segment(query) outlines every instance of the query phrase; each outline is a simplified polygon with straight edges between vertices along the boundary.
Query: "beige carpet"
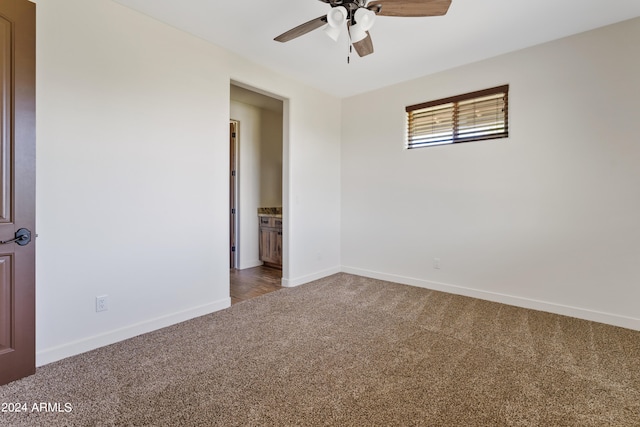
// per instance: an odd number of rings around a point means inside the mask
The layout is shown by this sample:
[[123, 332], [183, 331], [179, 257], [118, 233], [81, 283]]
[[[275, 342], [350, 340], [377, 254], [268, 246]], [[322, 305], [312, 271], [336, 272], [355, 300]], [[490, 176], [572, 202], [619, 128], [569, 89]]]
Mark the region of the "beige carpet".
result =
[[[31, 377], [0, 387], [0, 403], [25, 402], [30, 407], [27, 413], [0, 413], [0, 424], [14, 426], [81, 426], [124, 425], [157, 426], [285, 426], [290, 425], [389, 426], [640, 426], [640, 332], [514, 307], [343, 274], [339, 274], [297, 288], [278, 291], [213, 314], [42, 367]], [[34, 402], [58, 403], [60, 412], [32, 412]]]

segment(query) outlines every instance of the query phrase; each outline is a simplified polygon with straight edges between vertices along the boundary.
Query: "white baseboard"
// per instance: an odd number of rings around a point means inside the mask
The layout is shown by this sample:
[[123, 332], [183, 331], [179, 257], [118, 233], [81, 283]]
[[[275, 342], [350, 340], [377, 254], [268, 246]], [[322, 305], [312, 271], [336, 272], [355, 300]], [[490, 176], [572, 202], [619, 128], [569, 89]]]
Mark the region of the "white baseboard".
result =
[[239, 271], [240, 270], [257, 267], [263, 265], [263, 262], [260, 260], [251, 260], [253, 261], [245, 262], [241, 263], [238, 267]]
[[194, 318], [205, 315], [230, 307], [231, 303], [231, 298], [224, 298], [224, 299], [200, 306], [137, 323], [129, 326], [61, 345], [36, 352], [36, 366], [41, 366], [66, 358], [121, 341]]
[[387, 281], [471, 297], [520, 307], [557, 314], [621, 327], [640, 331], [640, 319], [575, 307], [549, 302], [503, 294], [425, 280], [352, 267], [343, 266], [341, 272]]
[[330, 269], [329, 269], [308, 275], [296, 278], [291, 279], [287, 279], [283, 278], [280, 284], [284, 287], [294, 287], [316, 280], [335, 274], [340, 273], [342, 268], [338, 267], [335, 267]]

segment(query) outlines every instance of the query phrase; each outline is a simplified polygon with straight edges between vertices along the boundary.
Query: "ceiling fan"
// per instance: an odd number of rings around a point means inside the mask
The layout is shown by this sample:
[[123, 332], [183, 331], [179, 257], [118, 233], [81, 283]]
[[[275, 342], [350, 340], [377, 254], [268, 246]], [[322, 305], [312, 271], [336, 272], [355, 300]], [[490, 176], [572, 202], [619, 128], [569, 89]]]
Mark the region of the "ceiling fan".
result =
[[287, 42], [318, 28], [325, 26], [324, 31], [336, 42], [346, 27], [350, 38], [350, 40], [358, 55], [362, 57], [374, 53], [373, 45], [369, 30], [373, 25], [377, 16], [414, 17], [439, 16], [446, 15], [452, 0], [319, 0], [332, 6], [329, 13], [304, 23], [278, 36], [273, 40], [281, 42]]

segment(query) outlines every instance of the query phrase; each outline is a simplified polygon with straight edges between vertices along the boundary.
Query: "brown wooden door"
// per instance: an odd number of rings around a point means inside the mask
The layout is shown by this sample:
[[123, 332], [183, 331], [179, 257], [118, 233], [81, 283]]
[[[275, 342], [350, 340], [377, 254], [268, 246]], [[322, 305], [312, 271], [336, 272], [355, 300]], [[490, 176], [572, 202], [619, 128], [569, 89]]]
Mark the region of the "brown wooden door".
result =
[[27, 239], [10, 242], [21, 229], [33, 231], [35, 224], [35, 4], [25, 0], [0, 0], [0, 231], [0, 286], [0, 385], [35, 373], [35, 243], [32, 235], [30, 243], [26, 244]]

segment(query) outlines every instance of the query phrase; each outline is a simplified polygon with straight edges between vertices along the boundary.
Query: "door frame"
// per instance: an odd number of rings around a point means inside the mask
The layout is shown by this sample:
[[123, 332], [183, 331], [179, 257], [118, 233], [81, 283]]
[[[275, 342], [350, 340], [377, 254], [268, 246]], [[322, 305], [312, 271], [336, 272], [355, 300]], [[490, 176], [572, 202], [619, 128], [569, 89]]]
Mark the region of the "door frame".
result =
[[238, 237], [239, 233], [238, 218], [239, 214], [238, 209], [238, 140], [239, 128], [239, 121], [230, 119], [230, 133], [229, 138], [230, 142], [229, 183], [229, 193], [230, 197], [229, 214], [230, 239], [229, 243], [230, 261], [230, 268], [235, 269], [238, 265], [239, 241]]

